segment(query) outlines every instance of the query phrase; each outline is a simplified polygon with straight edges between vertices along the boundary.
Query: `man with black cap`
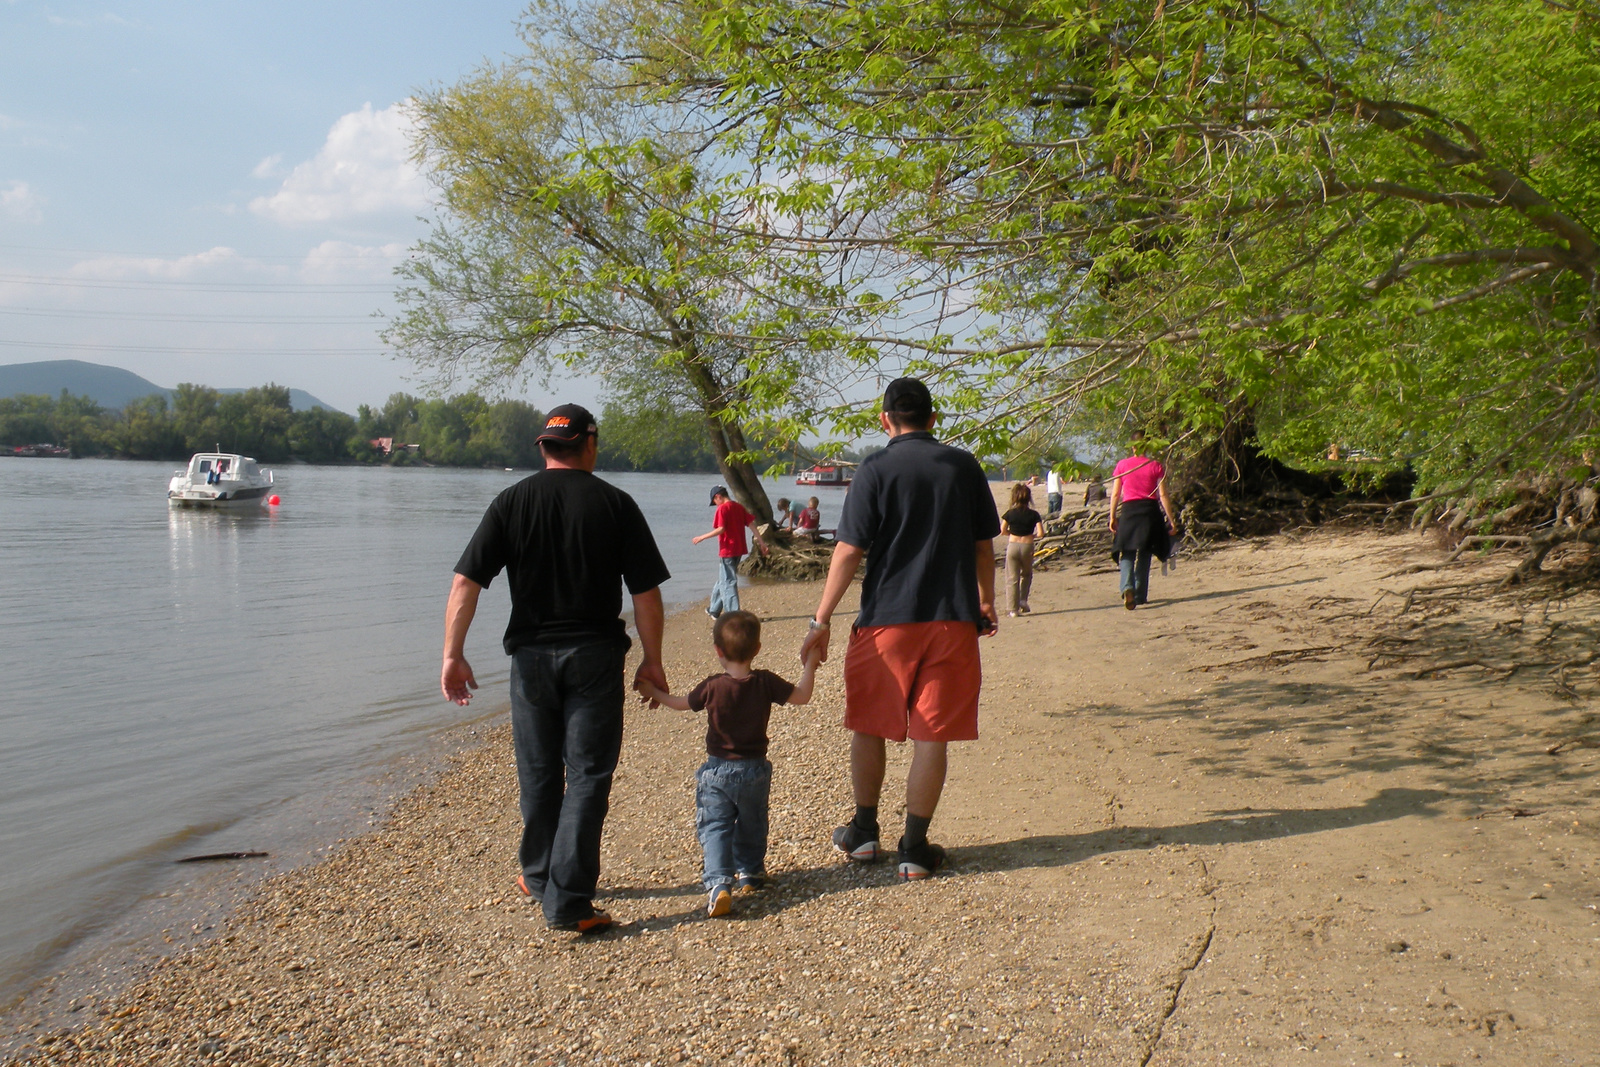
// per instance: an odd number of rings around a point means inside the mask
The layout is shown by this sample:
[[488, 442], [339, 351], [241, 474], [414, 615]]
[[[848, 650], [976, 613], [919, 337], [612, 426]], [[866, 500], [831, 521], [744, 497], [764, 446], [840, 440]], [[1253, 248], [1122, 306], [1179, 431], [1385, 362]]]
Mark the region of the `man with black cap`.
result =
[[948, 741], [976, 739], [981, 668], [977, 637], [995, 632], [993, 539], [1000, 531], [999, 517], [983, 469], [970, 453], [939, 443], [930, 432], [936, 418], [927, 386], [914, 378], [898, 378], [885, 391], [880, 422], [890, 439], [886, 448], [861, 462], [843, 507], [822, 599], [801, 649], [802, 660], [815, 645], [826, 660], [831, 618], [864, 557], [867, 561], [859, 612], [848, 642], [844, 670], [855, 816], [833, 834], [833, 843], [851, 862], [875, 862], [881, 853], [877, 812], [886, 766], [885, 742], [912, 740], [915, 748], [907, 780], [905, 832], [898, 844], [898, 876], [902, 881], [930, 877], [945, 861], [945, 850], [927, 840], [927, 831], [945, 782]]
[[463, 649], [481, 592], [503, 568], [510, 578], [511, 615], [503, 646], [512, 659], [510, 682], [513, 732], [523, 819], [517, 886], [528, 901], [541, 903], [549, 927], [589, 934], [609, 929], [614, 920], [592, 904], [599, 880], [601, 836], [622, 739], [624, 698], [623, 667], [630, 642], [620, 617], [622, 585], [630, 592], [643, 654], [633, 685], [646, 681], [668, 689], [660, 658], [664, 613], [659, 585], [670, 577], [643, 514], [630, 496], [594, 476], [598, 431], [591, 413], [577, 404], [552, 408], [538, 440], [547, 467], [497, 495], [457, 565], [446, 613], [441, 689], [447, 699], [465, 706], [477, 684]]
[[738, 564], [748, 550], [745, 538], [745, 527], [749, 527], [758, 548], [764, 556], [769, 552], [760, 535], [754, 516], [731, 496], [725, 486], [717, 485], [711, 490], [710, 505], [716, 508], [713, 530], [691, 538], [694, 545], [713, 537], [718, 537], [719, 576], [711, 594], [707, 612], [715, 619], [725, 612], [741, 610], [738, 589]]

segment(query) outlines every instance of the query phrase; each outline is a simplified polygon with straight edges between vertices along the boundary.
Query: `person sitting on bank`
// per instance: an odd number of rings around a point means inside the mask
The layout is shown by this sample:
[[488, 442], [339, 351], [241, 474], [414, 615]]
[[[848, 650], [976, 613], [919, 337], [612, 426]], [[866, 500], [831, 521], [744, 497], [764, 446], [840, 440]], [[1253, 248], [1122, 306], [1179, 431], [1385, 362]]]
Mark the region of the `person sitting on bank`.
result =
[[800, 509], [793, 506], [789, 498], [778, 498], [774, 508], [774, 525], [776, 529], [795, 529], [799, 518]]
[[730, 611], [720, 615], [713, 627], [713, 645], [724, 672], [704, 679], [685, 696], [674, 695], [646, 682], [641, 688], [642, 695], [674, 710], [707, 712], [706, 760], [696, 773], [696, 826], [703, 853], [703, 879], [709, 917], [727, 916], [732, 910], [732, 891], [755, 892], [765, 887], [772, 764], [768, 761], [768, 727], [773, 704], [805, 705], [810, 701], [821, 650], [812, 648], [804, 664], [800, 680], [792, 684], [775, 673], [750, 666], [760, 650], [761, 620], [749, 611]]
[[1142, 454], [1145, 436], [1140, 430], [1131, 435], [1133, 454], [1119, 462], [1114, 470], [1110, 498], [1111, 511], [1109, 527], [1114, 536], [1111, 557], [1119, 563], [1121, 593], [1125, 608], [1130, 611], [1147, 602], [1151, 556], [1166, 561], [1171, 554], [1171, 539], [1177, 532], [1172, 505], [1167, 491], [1164, 466], [1157, 460]]
[[799, 535], [814, 541], [820, 536], [820, 499], [814, 496], [809, 498], [807, 507], [799, 511], [796, 518], [796, 530]]

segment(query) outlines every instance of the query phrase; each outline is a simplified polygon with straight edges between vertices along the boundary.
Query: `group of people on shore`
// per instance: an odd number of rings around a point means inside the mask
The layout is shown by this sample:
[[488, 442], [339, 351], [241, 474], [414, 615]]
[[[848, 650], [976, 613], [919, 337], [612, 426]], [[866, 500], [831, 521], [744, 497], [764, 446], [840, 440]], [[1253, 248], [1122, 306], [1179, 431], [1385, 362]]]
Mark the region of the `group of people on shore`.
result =
[[[598, 429], [592, 415], [578, 404], [555, 407], [538, 439], [547, 468], [498, 494], [458, 562], [446, 609], [441, 689], [448, 700], [465, 705], [478, 685], [463, 650], [481, 592], [505, 570], [513, 605], [503, 643], [511, 661], [511, 713], [522, 819], [516, 885], [527, 901], [541, 905], [548, 927], [592, 935], [615, 925], [611, 916], [595, 906], [602, 832], [623, 734], [623, 664], [630, 642], [620, 617], [623, 587], [630, 593], [642, 656], [631, 686], [647, 704], [707, 714], [706, 758], [696, 775], [696, 816], [708, 916], [729, 915], [735, 893], [759, 892], [766, 883], [767, 817], [772, 768], [767, 755], [771, 709], [810, 702], [818, 668], [829, 659], [832, 617], [865, 559], [860, 605], [844, 651], [845, 725], [854, 812], [832, 835], [832, 845], [850, 863], [875, 863], [887, 854], [878, 815], [890, 741], [914, 744], [905, 790], [905, 821], [894, 850], [900, 880], [924, 880], [942, 868], [947, 854], [927, 835], [944, 786], [950, 742], [977, 739], [981, 668], [978, 640], [996, 632], [994, 537], [1005, 532], [1010, 612], [1027, 614], [1033, 539], [1042, 522], [1024, 485], [1002, 520], [977, 459], [933, 437], [937, 414], [923, 382], [903, 377], [888, 384], [879, 418], [889, 444], [861, 463], [841, 513], [828, 574], [798, 653], [802, 673], [794, 683], [753, 663], [761, 648], [761, 622], [738, 606], [737, 567], [749, 528], [760, 551], [768, 551], [752, 516], [720, 486], [713, 490], [714, 527], [694, 540], [718, 539], [722, 571], [711, 601], [713, 648], [722, 670], [684, 692], [669, 685], [661, 655], [664, 615], [660, 586], [669, 576], [648, 524], [632, 497], [594, 476]], [[1136, 504], [1151, 478], [1170, 514], [1158, 462], [1145, 460], [1123, 499]], [[1132, 514], [1120, 528], [1111, 520], [1136, 583], [1140, 552]], [[808, 526], [820, 526], [815, 497]]]

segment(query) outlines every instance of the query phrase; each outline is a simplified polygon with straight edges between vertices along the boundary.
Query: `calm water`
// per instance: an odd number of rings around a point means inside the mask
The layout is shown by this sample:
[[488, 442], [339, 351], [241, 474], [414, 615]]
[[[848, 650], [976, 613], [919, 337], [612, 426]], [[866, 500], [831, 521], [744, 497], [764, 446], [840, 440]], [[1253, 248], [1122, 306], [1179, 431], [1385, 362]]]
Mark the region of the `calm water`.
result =
[[[492, 496], [527, 472], [289, 466], [276, 471], [282, 507], [241, 514], [169, 510], [163, 495], [175, 463], [0, 459], [0, 806], [0, 995], [10, 993], [151, 894], [171, 891], [178, 856], [280, 844], [303, 811], [295, 802], [371, 776], [398, 755], [424, 749], [437, 733], [503, 707], [507, 661], [498, 645], [508, 610], [503, 577], [484, 596], [467, 650], [483, 689], [476, 705], [458, 710], [436, 691], [443, 608], [453, 565]], [[663, 589], [670, 606], [703, 598], [715, 573], [714, 542], [690, 547], [688, 537], [710, 527], [709, 476], [602, 475], [635, 496], [648, 516], [674, 578]]]

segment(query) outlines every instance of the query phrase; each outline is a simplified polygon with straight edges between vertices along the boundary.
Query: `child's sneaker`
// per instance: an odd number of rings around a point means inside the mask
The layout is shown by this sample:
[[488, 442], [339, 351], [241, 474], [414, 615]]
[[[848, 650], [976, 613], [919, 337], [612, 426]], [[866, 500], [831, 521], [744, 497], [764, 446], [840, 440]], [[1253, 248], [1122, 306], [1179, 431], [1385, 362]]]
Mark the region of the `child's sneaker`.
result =
[[718, 885], [709, 891], [708, 897], [707, 912], [708, 917], [721, 917], [729, 915], [732, 910], [732, 897], [727, 885]]
[[930, 877], [946, 862], [946, 850], [941, 846], [928, 842], [907, 849], [903, 837], [898, 844], [898, 877], [900, 881], [922, 880]]
[[737, 877], [736, 888], [739, 893], [752, 893], [761, 891], [766, 887], [767, 879], [764, 874], [754, 874], [740, 873]]
[[836, 849], [846, 855], [848, 861], [860, 863], [875, 863], [880, 857], [880, 846], [876, 829], [869, 833], [860, 829], [852, 822], [836, 829], [833, 835], [833, 843]]

